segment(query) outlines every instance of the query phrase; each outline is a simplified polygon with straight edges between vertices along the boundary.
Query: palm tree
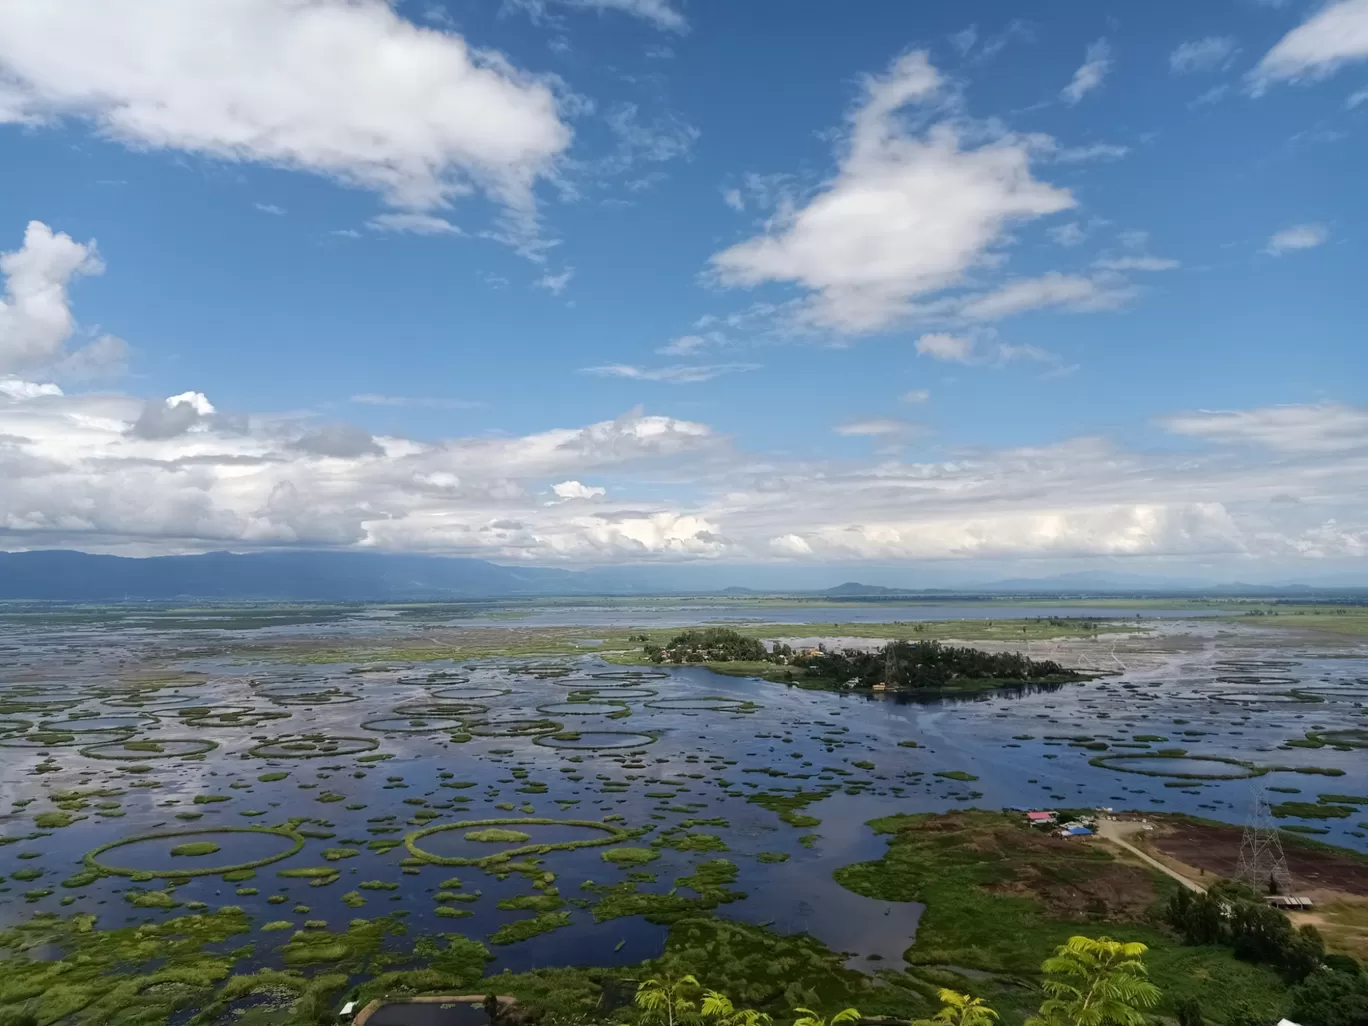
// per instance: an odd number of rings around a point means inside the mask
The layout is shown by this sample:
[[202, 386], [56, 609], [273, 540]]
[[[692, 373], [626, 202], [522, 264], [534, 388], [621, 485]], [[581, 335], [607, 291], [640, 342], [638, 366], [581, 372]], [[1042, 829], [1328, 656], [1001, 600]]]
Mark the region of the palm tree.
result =
[[1148, 946], [1137, 942], [1120, 942], [1109, 939], [1074, 936], [1041, 965], [1047, 976], [1042, 986], [1048, 997], [1042, 1004], [1038, 1015], [1028, 1019], [1025, 1026], [1142, 1026], [1146, 1019], [1141, 1010], [1153, 1007], [1159, 1000], [1160, 990], [1148, 981], [1142, 958]]
[[829, 1019], [824, 1018], [811, 1009], [800, 1007], [794, 1010], [802, 1015], [796, 1020], [792, 1026], [838, 1026], [843, 1023], [859, 1021], [860, 1012], [854, 1008], [847, 1008], [835, 1014]]
[[983, 999], [969, 996], [949, 989], [941, 989], [938, 994], [943, 1008], [926, 1023], [936, 1026], [993, 1026], [999, 1015], [986, 1005]]
[[676, 1026], [680, 1022], [695, 1018], [699, 1012], [695, 996], [700, 988], [698, 980], [692, 974], [674, 978], [668, 977], [650, 978], [640, 983], [633, 1002], [650, 1017], [663, 1021], [666, 1026]]
[[772, 1018], [767, 1014], [751, 1009], [736, 1009], [728, 997], [716, 991], [709, 990], [704, 993], [701, 1014], [706, 1019], [715, 1021], [721, 1026], [771, 1026]]

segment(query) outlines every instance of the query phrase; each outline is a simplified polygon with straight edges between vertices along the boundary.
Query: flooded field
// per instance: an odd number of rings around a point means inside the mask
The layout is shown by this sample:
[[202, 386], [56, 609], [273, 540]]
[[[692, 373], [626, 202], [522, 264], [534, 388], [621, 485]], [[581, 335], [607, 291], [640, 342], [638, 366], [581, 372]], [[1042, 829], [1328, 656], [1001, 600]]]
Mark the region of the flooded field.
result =
[[[652, 910], [694, 908], [785, 933], [807, 932], [864, 970], [897, 964], [916, 933], [921, 905], [865, 899], [834, 882], [833, 869], [881, 856], [886, 843], [863, 824], [879, 815], [964, 808], [1104, 807], [1189, 813], [1240, 824], [1261, 788], [1292, 829], [1368, 852], [1368, 654], [1359, 642], [1197, 619], [1167, 619], [1133, 635], [1036, 643], [1032, 654], [1109, 674], [1087, 683], [928, 703], [814, 691], [687, 668], [613, 666], [597, 656], [390, 662], [287, 663], [254, 648], [267, 636], [308, 645], [309, 626], [184, 630], [30, 623], [0, 632], [0, 927], [46, 913], [95, 915], [101, 929], [163, 920], [197, 910], [240, 906], [255, 933], [254, 966], [301, 965], [296, 930], [391, 915], [404, 922], [408, 938], [457, 932], [490, 945], [490, 971], [538, 966], [631, 964], [660, 954], [668, 928], [647, 920]], [[367, 639], [387, 630], [384, 617], [367, 618]], [[775, 637], [793, 634], [792, 618], [776, 617]], [[335, 622], [325, 631], [331, 651], [341, 630]]]

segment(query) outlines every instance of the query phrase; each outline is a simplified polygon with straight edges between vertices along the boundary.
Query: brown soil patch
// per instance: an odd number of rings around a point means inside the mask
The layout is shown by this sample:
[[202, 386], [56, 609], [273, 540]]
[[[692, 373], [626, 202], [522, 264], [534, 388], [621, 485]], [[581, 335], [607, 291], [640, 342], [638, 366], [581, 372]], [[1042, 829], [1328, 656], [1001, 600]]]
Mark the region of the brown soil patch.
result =
[[[1243, 831], [1241, 827], [1208, 825], [1181, 821], [1170, 821], [1147, 837], [1151, 847], [1187, 865], [1197, 867], [1217, 877], [1233, 877], [1237, 871]], [[1368, 897], [1368, 862], [1333, 852], [1304, 848], [1285, 842], [1283, 846], [1298, 894], [1318, 890], [1339, 892]]]
[[1152, 871], [1116, 860], [1106, 853], [1077, 839], [1061, 839], [1047, 832], [1003, 822], [1001, 817], [970, 813], [948, 813], [931, 821], [923, 829], [956, 835], [956, 844], [987, 856], [1003, 868], [1007, 878], [982, 886], [991, 893], [1032, 898], [1045, 907], [1048, 917], [1059, 920], [1103, 920], [1114, 922], [1143, 920], [1156, 897]]

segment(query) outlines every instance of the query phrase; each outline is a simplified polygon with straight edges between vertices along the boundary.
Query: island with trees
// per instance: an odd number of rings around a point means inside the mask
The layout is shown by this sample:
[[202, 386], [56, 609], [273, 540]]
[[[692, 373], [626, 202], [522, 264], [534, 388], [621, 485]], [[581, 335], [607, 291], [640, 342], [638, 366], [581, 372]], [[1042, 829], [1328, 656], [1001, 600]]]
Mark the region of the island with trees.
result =
[[782, 642], [767, 643], [732, 629], [714, 627], [682, 631], [662, 644], [644, 640], [644, 657], [657, 664], [700, 665], [731, 675], [753, 675], [814, 688], [873, 691], [923, 695], [972, 692], [1030, 685], [1053, 685], [1087, 680], [1091, 677], [1050, 660], [1035, 660], [1016, 652], [993, 653], [971, 647], [950, 645], [935, 641], [894, 641], [876, 649], [828, 649], [824, 646], [796, 651]]

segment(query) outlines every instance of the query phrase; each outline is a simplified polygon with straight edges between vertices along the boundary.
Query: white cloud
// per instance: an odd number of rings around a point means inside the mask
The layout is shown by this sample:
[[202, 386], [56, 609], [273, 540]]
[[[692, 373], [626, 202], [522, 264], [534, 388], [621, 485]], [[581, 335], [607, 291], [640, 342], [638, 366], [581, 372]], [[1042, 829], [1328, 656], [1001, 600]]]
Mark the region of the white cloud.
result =
[[1332, 73], [1345, 63], [1368, 58], [1368, 0], [1341, 0], [1321, 8], [1306, 21], [1288, 33], [1266, 54], [1249, 76], [1250, 89], [1257, 95], [1273, 84], [1305, 78], [1322, 78]]
[[74, 0], [56, 5], [45, 0], [9, 0], [0, 7], [0, 78], [10, 89], [9, 119], [87, 118], [101, 134], [136, 148], [168, 149], [306, 171], [378, 193], [395, 207], [418, 211], [438, 208], [477, 187], [510, 209], [524, 231], [531, 229], [534, 183], [551, 172], [570, 139], [551, 88], [516, 69], [499, 54], [471, 48], [461, 36], [411, 24], [381, 0]]
[[31, 382], [15, 378], [0, 378], [0, 396], [17, 400], [28, 400], [46, 396], [60, 397], [65, 394], [61, 388], [54, 383], [45, 383]]
[[710, 265], [721, 282], [745, 287], [771, 282], [795, 282], [810, 293], [804, 315], [816, 325], [852, 334], [887, 328], [911, 312], [914, 298], [960, 285], [967, 271], [988, 262], [1011, 224], [1066, 209], [1074, 204], [1070, 193], [1033, 179], [1029, 159], [1039, 142], [1004, 135], [967, 150], [960, 145], [971, 127], [942, 120], [918, 135], [906, 129], [898, 115], [913, 103], [927, 109], [941, 98], [942, 79], [920, 50], [900, 57], [885, 75], [866, 78], [861, 102], [851, 111], [838, 173], [805, 205], [782, 207], [763, 234], [714, 255]]
[[715, 333], [711, 333], [708, 337], [693, 334], [681, 336], [656, 349], [657, 353], [662, 355], [685, 356], [694, 356], [720, 340]]
[[1013, 279], [991, 292], [969, 297], [959, 306], [961, 315], [972, 320], [995, 320], [1042, 308], [1057, 307], [1075, 311], [1089, 311], [1115, 309], [1125, 303], [1134, 294], [1130, 287], [1121, 283], [1055, 272], [1050, 272], [1037, 277]]
[[890, 418], [880, 418], [837, 425], [833, 430], [839, 435], [849, 437], [875, 437], [895, 435], [904, 435], [922, 430], [920, 426], [901, 420]]
[[1236, 51], [1236, 42], [1231, 36], [1210, 36], [1181, 43], [1170, 53], [1169, 62], [1171, 70], [1177, 74], [1182, 74], [1218, 70], [1228, 67]]
[[367, 227], [374, 231], [426, 235], [459, 235], [464, 234], [458, 227], [446, 219], [435, 215], [411, 212], [403, 213], [388, 213], [375, 216], [367, 222]]
[[1078, 68], [1070, 82], [1061, 92], [1061, 97], [1068, 105], [1076, 105], [1088, 94], [1100, 86], [1112, 67], [1111, 48], [1106, 39], [1102, 38], [1089, 45], [1086, 50], [1084, 63]]
[[1328, 230], [1324, 225], [1307, 223], [1293, 226], [1277, 232], [1270, 237], [1263, 251], [1270, 255], [1278, 256], [1285, 253], [1315, 248], [1326, 242], [1329, 236]]
[[1337, 452], [1368, 449], [1368, 409], [1335, 403], [1284, 405], [1244, 411], [1201, 411], [1171, 416], [1161, 420], [1161, 424], [1171, 432], [1228, 444], [1253, 444], [1284, 452]]
[[585, 368], [583, 372], [601, 376], [616, 377], [638, 380], [681, 384], [702, 383], [727, 374], [757, 370], [760, 365], [748, 363], [728, 363], [705, 365], [674, 365], [656, 368], [649, 368], [620, 364], [611, 364]]
[[0, 372], [44, 370], [97, 373], [116, 368], [127, 351], [123, 342], [109, 335], [98, 337], [82, 349], [71, 350], [68, 346], [78, 327], [69, 305], [69, 286], [76, 277], [103, 274], [104, 267], [93, 241], [82, 245], [64, 233], [55, 233], [44, 223], [32, 220], [27, 226], [21, 249], [0, 254], [0, 273], [5, 279], [5, 287], [0, 299]]
[[917, 390], [910, 390], [904, 393], [900, 396], [900, 400], [905, 403], [912, 404], [921, 404], [927, 402], [930, 398], [931, 393], [927, 390], [923, 389]]
[[542, 276], [535, 282], [536, 286], [550, 292], [554, 295], [559, 295], [564, 292], [574, 274], [574, 268], [568, 268], [557, 274], [548, 273]]
[[567, 480], [552, 485], [553, 492], [560, 500], [589, 500], [606, 495], [606, 489], [602, 487], [587, 486], [576, 480]]
[[[78, 394], [6, 380], [0, 396], [0, 546], [154, 552], [295, 545], [470, 554], [503, 561], [588, 564], [653, 560], [858, 560], [1134, 557], [1337, 560], [1368, 552], [1368, 408], [1337, 404], [1178, 414], [1163, 423], [1202, 444], [1177, 450], [1127, 451], [1095, 437], [1000, 451], [975, 447], [940, 460], [909, 461], [892, 447], [916, 429], [900, 420], [844, 424], [845, 432], [871, 438], [878, 450], [868, 460], [796, 461], [739, 454], [703, 424], [632, 411], [614, 420], [514, 437], [461, 437], [425, 442], [330, 425], [300, 427], [298, 418], [257, 413], [233, 422], [196, 394], [172, 397], [198, 419], [190, 429], [145, 438], [131, 430], [149, 404], [124, 394]], [[607, 473], [616, 481], [611, 494], [586, 483]]]
[[287, 213], [285, 209], [277, 205], [257, 202], [254, 206], [256, 210], [275, 216], [283, 216]]
[[1346, 98], [1345, 105], [1346, 109], [1352, 110], [1357, 108], [1361, 104], [1368, 103], [1368, 87], [1355, 92]]
[[916, 352], [920, 355], [929, 356], [935, 359], [948, 362], [971, 363], [974, 357], [975, 344], [973, 339], [962, 336], [957, 336], [947, 333], [928, 333], [919, 337], [915, 344]]

